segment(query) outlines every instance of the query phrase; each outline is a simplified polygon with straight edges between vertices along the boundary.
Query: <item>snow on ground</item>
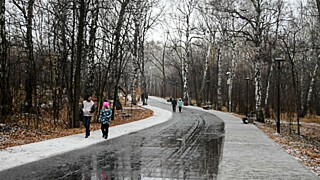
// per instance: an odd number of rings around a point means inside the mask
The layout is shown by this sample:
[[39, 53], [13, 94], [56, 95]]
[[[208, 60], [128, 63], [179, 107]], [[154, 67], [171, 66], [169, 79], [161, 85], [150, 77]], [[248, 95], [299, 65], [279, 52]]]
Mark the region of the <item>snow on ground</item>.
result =
[[[11, 168], [21, 165], [39, 160], [45, 158], [60, 154], [77, 149], [83, 148], [91, 145], [105, 141], [101, 136], [102, 135], [100, 130], [95, 131], [91, 131], [89, 138], [84, 138], [84, 133], [43, 141], [24, 145], [3, 149], [5, 150], [0, 150], [0, 171]], [[154, 112], [153, 116], [143, 120], [133, 122], [112, 127], [110, 127], [108, 139], [116, 138], [117, 137], [137, 131], [168, 121], [171, 118], [172, 114], [171, 112], [166, 110], [151, 106], [143, 106], [146, 108], [150, 109]], [[160, 98], [156, 98], [161, 100]]]

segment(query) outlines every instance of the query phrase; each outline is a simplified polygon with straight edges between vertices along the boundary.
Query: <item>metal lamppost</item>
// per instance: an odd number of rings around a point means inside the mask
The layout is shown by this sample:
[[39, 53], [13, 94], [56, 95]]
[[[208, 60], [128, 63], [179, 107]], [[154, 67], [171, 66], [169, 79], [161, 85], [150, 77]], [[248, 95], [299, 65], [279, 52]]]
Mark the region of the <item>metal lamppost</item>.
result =
[[175, 81], [175, 98], [177, 98], [177, 83], [179, 82]]
[[280, 63], [285, 60], [282, 58], [275, 58], [275, 62], [278, 62], [277, 71], [277, 120], [276, 124], [277, 128], [277, 133], [281, 134], [280, 133], [280, 74], [281, 68]]
[[248, 113], [249, 109], [248, 111], [249, 107], [249, 82], [250, 78], [246, 77], [248, 78], [245, 78], [246, 82], [246, 87], [247, 85], [246, 90], [247, 88], [246, 99], [246, 117], [248, 117]]
[[206, 80], [207, 88], [207, 104], [209, 104], [209, 94], [210, 90], [209, 86], [210, 80]]

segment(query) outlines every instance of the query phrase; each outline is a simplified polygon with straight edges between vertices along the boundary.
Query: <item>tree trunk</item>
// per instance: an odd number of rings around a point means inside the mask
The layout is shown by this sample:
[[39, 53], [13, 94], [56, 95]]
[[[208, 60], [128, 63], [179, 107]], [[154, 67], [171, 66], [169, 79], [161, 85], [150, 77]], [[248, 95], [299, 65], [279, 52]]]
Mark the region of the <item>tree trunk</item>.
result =
[[89, 50], [88, 57], [89, 61], [88, 76], [89, 76], [87, 81], [86, 90], [86, 94], [93, 94], [94, 72], [95, 74], [95, 48], [96, 38], [97, 26], [99, 15], [99, 2], [98, 0], [94, 0], [96, 1], [91, 3], [95, 6], [91, 13], [91, 27], [89, 35], [90, 35], [89, 42]]
[[[184, 56], [182, 65], [183, 69], [182, 68], [183, 82], [183, 97], [184, 105], [189, 105], [190, 101], [188, 86], [189, 67], [189, 54], [190, 56], [189, 50], [190, 46], [189, 41], [189, 23], [187, 23], [186, 37], [185, 44], [185, 51], [183, 56]], [[189, 19], [186, 21], [189, 22]]]
[[237, 65], [236, 62], [235, 56], [234, 54], [236, 50], [235, 49], [235, 45], [236, 45], [233, 41], [232, 45], [231, 58], [231, 64], [229, 78], [228, 96], [229, 98], [228, 103], [229, 101], [228, 106], [228, 111], [231, 112], [232, 112], [233, 105], [232, 100], [233, 83], [235, 75], [235, 70]]
[[80, 12], [79, 20], [78, 33], [77, 40], [76, 63], [74, 81], [74, 90], [73, 109], [73, 121], [74, 127], [79, 127], [80, 125], [79, 120], [80, 108], [79, 104], [81, 88], [80, 82], [81, 84], [81, 69], [83, 49], [84, 32], [85, 28], [86, 10], [86, 1], [82, 0], [80, 2], [80, 9], [79, 14]]
[[139, 17], [134, 17], [134, 21], [135, 29], [134, 34], [133, 51], [133, 79], [132, 84], [133, 88], [132, 101], [133, 104], [137, 104], [137, 94], [136, 90], [138, 89], [138, 83], [139, 73], [138, 75], [139, 69], [139, 60], [140, 56], [139, 55], [139, 45], [140, 27], [140, 21]]
[[209, 60], [211, 52], [211, 48], [212, 46], [211, 42], [208, 42], [207, 51], [205, 59], [204, 69], [202, 78], [201, 87], [199, 92], [200, 96], [200, 99], [204, 99], [205, 98], [201, 96], [203, 96], [203, 92], [206, 84], [207, 77], [209, 64]]
[[28, 61], [27, 65], [26, 74], [27, 74], [25, 87], [26, 91], [25, 111], [29, 113], [31, 112], [31, 108], [33, 105], [33, 94], [36, 87], [35, 70], [35, 66], [33, 50], [33, 38], [32, 34], [33, 22], [33, 16], [34, 0], [29, 0], [28, 3], [26, 20], [27, 22], [27, 28], [26, 41], [27, 47]]
[[166, 94], [167, 87], [165, 67], [165, 60], [166, 46], [166, 42], [165, 42], [163, 50], [161, 62], [162, 62], [161, 65], [162, 71], [162, 75], [163, 81], [162, 79], [163, 87], [163, 91], [161, 93], [161, 97], [164, 98], [165, 98]]
[[9, 82], [7, 70], [8, 64], [7, 60], [7, 56], [8, 44], [6, 39], [5, 20], [5, 0], [0, 1], [0, 103], [1, 107], [0, 112], [0, 123], [5, 123], [5, 119], [6, 117], [10, 112], [10, 111], [12, 104], [12, 99], [10, 90], [9, 86]]
[[222, 89], [221, 91], [222, 85], [222, 68], [221, 55], [221, 51], [219, 47], [218, 51], [217, 60], [217, 68], [218, 80], [217, 87], [218, 85], [217, 90], [217, 110], [222, 110]]
[[319, 61], [318, 59], [314, 70], [312, 74], [311, 81], [309, 85], [309, 86], [308, 90], [309, 89], [307, 93], [307, 99], [302, 108], [300, 115], [300, 117], [303, 117], [308, 113], [309, 107], [311, 100], [312, 95], [315, 82], [316, 76], [318, 69], [319, 65]]
[[144, 35], [141, 39], [140, 45], [141, 61], [140, 71], [142, 80], [142, 99], [143, 105], [147, 105], [148, 94], [147, 89], [147, 85], [145, 73], [145, 65], [144, 48]]
[[264, 122], [264, 116], [263, 112], [261, 108], [261, 67], [260, 50], [260, 45], [259, 45], [257, 46], [256, 47], [256, 51], [255, 74], [255, 78], [254, 76], [255, 82], [255, 97], [256, 105], [255, 105], [257, 121], [262, 122]]
[[[121, 43], [120, 39], [121, 35], [121, 29], [123, 25], [125, 13], [126, 13], [126, 8], [130, 1], [131, 0], [126, 0], [122, 3], [116, 28], [113, 35], [114, 35], [114, 48], [111, 61], [116, 63], [120, 63], [121, 62], [116, 62], [117, 60], [120, 61], [118, 58], [119, 58], [119, 52]], [[121, 75], [117, 74], [121, 72], [117, 69], [121, 69], [121, 67], [117, 67], [116, 70], [116, 79], [114, 86], [113, 99], [114, 103], [112, 109], [113, 112], [115, 112], [116, 108], [117, 95], [118, 89], [118, 85], [120, 76]], [[114, 114], [116, 113], [112, 113], [112, 115], [111, 119], [114, 120]], [[117, 65], [120, 66], [120, 64]]]
[[68, 114], [70, 126], [70, 128], [76, 127], [74, 117], [75, 119], [74, 113], [75, 115], [74, 108], [74, 99], [75, 101], [74, 92], [74, 69], [75, 55], [76, 53], [75, 48], [76, 44], [75, 43], [76, 19], [76, 15], [77, 9], [76, 11], [77, 4], [76, 0], [73, 0], [72, 3], [73, 9], [72, 15], [73, 13], [72, 21], [73, 19], [72, 26], [71, 45], [71, 56], [69, 73], [69, 77], [67, 82], [68, 96], [68, 104], [69, 102], [68, 110]]

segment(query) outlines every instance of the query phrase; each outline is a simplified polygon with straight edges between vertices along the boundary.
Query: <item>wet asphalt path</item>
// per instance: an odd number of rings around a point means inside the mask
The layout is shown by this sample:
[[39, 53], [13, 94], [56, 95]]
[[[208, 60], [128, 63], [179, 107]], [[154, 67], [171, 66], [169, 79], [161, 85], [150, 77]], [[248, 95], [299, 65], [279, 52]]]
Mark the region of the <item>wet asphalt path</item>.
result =
[[[140, 131], [109, 140], [89, 147], [73, 151], [10, 169], [0, 172], [0, 177], [6, 179], [135, 179], [216, 179], [218, 172], [218, 167], [221, 160], [224, 137], [224, 122], [216, 116], [208, 113], [190, 109], [184, 109], [182, 113], [177, 112], [173, 114], [173, 118], [165, 123]], [[169, 110], [171, 110], [170, 104], [150, 100], [148, 104]]]

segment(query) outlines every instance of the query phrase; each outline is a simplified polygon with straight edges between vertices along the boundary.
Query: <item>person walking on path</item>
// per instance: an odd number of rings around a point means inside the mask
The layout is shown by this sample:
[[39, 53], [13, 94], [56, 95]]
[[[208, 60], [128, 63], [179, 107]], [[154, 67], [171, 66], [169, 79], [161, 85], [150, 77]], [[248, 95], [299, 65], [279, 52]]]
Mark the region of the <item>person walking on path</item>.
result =
[[109, 103], [107, 102], [105, 102], [103, 103], [103, 107], [100, 111], [99, 115], [98, 120], [101, 124], [102, 138], [103, 138], [107, 139], [108, 137], [109, 126], [110, 122], [110, 118], [112, 114], [112, 110], [109, 107]]
[[183, 104], [182, 99], [180, 98], [177, 103], [179, 110], [180, 114], [181, 113]]
[[176, 112], [176, 108], [177, 102], [176, 98], [173, 98], [172, 102], [171, 103], [173, 110], [173, 112]]
[[82, 113], [84, 117], [84, 125], [86, 129], [85, 138], [88, 138], [90, 135], [90, 124], [92, 116], [92, 115], [95, 110], [94, 102], [92, 100], [92, 96], [90, 95], [86, 95], [85, 99], [82, 104]]

